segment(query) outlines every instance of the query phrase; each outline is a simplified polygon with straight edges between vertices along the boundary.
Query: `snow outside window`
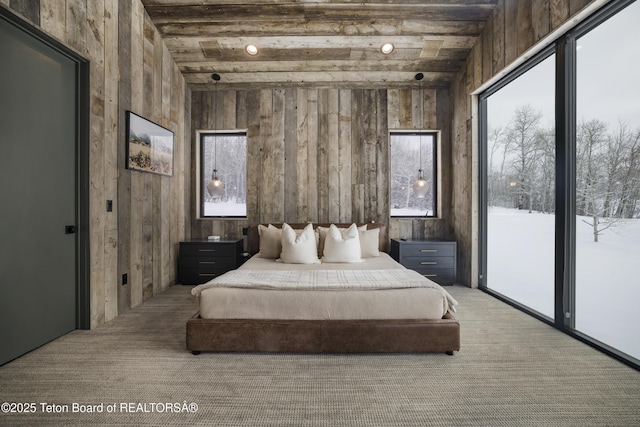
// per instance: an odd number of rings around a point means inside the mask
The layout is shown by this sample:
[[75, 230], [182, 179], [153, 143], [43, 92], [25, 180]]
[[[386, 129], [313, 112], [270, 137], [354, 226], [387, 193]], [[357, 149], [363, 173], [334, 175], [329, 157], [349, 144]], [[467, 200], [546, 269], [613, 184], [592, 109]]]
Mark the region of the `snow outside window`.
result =
[[[200, 134], [200, 166], [201, 186], [200, 203], [201, 217], [246, 217], [246, 163], [247, 153], [246, 132], [208, 132]], [[212, 197], [207, 190], [207, 185], [215, 174], [224, 186], [224, 190], [219, 197]]]
[[[391, 217], [436, 217], [437, 160], [436, 152], [438, 132], [413, 132], [392, 132], [390, 136], [390, 155], [391, 159], [390, 176], [391, 180], [390, 185]], [[424, 179], [428, 182], [429, 190], [425, 198], [416, 197], [412, 187], [418, 178], [420, 169], [422, 169]]]

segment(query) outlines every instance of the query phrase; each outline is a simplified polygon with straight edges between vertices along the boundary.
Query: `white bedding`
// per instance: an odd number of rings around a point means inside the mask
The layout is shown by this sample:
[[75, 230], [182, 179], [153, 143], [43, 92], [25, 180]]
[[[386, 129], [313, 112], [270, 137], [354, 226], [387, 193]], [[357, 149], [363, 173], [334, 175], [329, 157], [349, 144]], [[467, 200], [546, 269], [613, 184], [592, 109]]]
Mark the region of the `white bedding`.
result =
[[368, 258], [363, 263], [343, 264], [325, 263], [321, 264], [297, 265], [279, 263], [271, 259], [253, 257], [239, 269], [224, 274], [206, 283], [193, 288], [191, 293], [200, 299], [200, 314], [202, 318], [262, 319], [440, 319], [448, 312], [455, 312], [456, 301], [440, 286], [416, 272], [405, 268], [383, 252], [380, 257]]

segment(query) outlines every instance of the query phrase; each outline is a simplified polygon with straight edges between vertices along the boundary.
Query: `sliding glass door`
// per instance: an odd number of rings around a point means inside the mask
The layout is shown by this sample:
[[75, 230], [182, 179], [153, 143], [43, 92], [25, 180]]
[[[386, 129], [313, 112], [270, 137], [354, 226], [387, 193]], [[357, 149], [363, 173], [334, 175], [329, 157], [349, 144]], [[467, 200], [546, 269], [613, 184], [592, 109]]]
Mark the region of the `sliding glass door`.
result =
[[486, 216], [487, 264], [485, 282], [487, 287], [508, 298], [522, 304], [547, 317], [553, 318], [554, 310], [555, 166], [554, 98], [554, 73], [555, 55], [546, 57], [534, 66], [486, 98], [487, 124], [487, 199]]
[[576, 154], [575, 239], [576, 261], [575, 298], [575, 329], [603, 343], [640, 359], [640, 310], [636, 307], [640, 297], [638, 282], [640, 275], [640, 100], [640, 82], [637, 77], [640, 64], [640, 27], [636, 24], [640, 14], [640, 3], [636, 2], [619, 13], [576, 39]]
[[640, 2], [622, 0], [609, 3], [479, 96], [479, 106], [481, 150], [481, 244], [480, 287], [522, 309], [636, 367], [640, 366], [640, 319], [637, 303], [640, 298], [640, 103], [640, 81], [637, 77], [640, 66]]

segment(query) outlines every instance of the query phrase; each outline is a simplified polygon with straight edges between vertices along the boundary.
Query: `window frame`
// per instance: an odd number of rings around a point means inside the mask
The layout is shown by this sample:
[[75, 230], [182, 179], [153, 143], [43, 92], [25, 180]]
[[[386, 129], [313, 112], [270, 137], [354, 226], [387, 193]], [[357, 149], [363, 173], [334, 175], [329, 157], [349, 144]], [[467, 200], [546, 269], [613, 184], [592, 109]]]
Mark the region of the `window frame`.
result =
[[[432, 219], [440, 217], [440, 182], [441, 180], [440, 161], [441, 130], [425, 129], [423, 130], [409, 129], [404, 130], [400, 129], [389, 131], [389, 217], [399, 219], [422, 218], [428, 218]], [[427, 135], [433, 137], [433, 182], [430, 184], [433, 189], [433, 202], [432, 215], [425, 214], [420, 216], [412, 215], [393, 215], [391, 212], [391, 178], [392, 174], [391, 163], [392, 137], [395, 135], [416, 135], [414, 136]]]
[[[246, 129], [234, 129], [232, 130], [200, 130], [196, 131], [196, 162], [197, 166], [196, 175], [196, 201], [197, 219], [247, 219], [247, 213], [245, 208], [245, 215], [205, 215], [205, 206], [202, 192], [211, 178], [211, 171], [205, 171], [203, 163], [205, 158], [204, 151], [204, 139], [213, 135], [220, 136], [243, 136], [247, 147], [245, 154], [245, 159], [248, 159], [248, 134]], [[247, 172], [246, 161], [245, 162], [245, 177]], [[245, 200], [248, 198], [245, 193]]]
[[[575, 329], [575, 314], [576, 224], [575, 207], [576, 185], [576, 83], [578, 70], [576, 64], [576, 40], [620, 12], [636, 0], [623, 0], [605, 5], [586, 19], [565, 32], [535, 55], [527, 59], [518, 67], [493, 84], [478, 95], [479, 189], [479, 236], [478, 279], [479, 289], [628, 365], [636, 369], [640, 369], [640, 361], [632, 356], [584, 334]], [[555, 88], [556, 176], [555, 260], [554, 309], [555, 319], [551, 320], [541, 315], [534, 310], [489, 288], [486, 283], [487, 251], [487, 98], [523, 74], [553, 53], [556, 53]]]

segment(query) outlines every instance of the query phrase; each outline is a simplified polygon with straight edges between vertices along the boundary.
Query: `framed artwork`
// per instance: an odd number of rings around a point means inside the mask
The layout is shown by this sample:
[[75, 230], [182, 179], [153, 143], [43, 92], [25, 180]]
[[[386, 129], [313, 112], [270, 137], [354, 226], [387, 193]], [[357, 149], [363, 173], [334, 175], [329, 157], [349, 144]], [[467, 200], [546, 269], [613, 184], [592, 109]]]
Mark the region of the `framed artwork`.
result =
[[126, 111], [126, 168], [145, 172], [149, 172], [167, 176], [173, 176], [173, 167], [174, 133], [171, 131], [144, 118], [130, 111]]

